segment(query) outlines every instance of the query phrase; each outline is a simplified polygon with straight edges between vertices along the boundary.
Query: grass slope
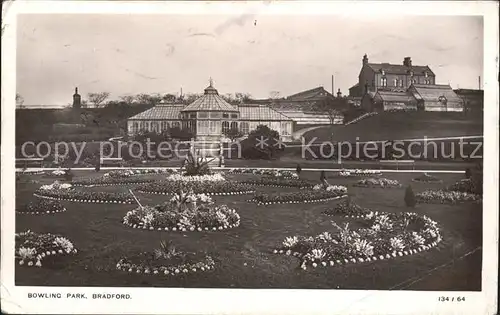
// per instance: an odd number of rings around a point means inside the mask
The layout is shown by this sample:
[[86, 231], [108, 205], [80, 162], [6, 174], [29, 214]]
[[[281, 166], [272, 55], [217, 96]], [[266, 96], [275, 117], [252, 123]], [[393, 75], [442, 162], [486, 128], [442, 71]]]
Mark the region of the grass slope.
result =
[[[28, 229], [38, 232], [60, 233], [72, 240], [80, 253], [64, 269], [32, 268], [16, 265], [15, 276], [16, 285], [53, 286], [129, 286], [231, 288], [308, 288], [440, 290], [460, 290], [465, 291], [481, 289], [481, 254], [459, 258], [482, 244], [482, 210], [479, 204], [447, 205], [422, 204], [414, 211], [427, 215], [442, 224], [444, 241], [437, 248], [417, 254], [388, 260], [303, 271], [297, 268], [299, 262], [296, 258], [271, 254], [272, 249], [288, 235], [314, 235], [324, 231], [334, 231], [330, 219], [342, 224], [346, 219], [338, 217], [327, 217], [321, 214], [326, 208], [335, 206], [335, 202], [314, 204], [293, 204], [258, 207], [245, 201], [252, 196], [227, 196], [214, 198], [235, 208], [241, 216], [241, 226], [227, 231], [192, 233], [146, 231], [129, 228], [121, 224], [122, 217], [135, 206], [131, 205], [65, 203], [67, 212], [51, 216], [16, 216], [16, 231], [20, 232]], [[216, 270], [209, 272], [168, 277], [158, 277], [140, 274], [128, 274], [115, 270], [115, 265], [121, 256], [158, 247], [161, 239], [172, 240], [179, 250], [211, 253], [216, 261]], [[357, 179], [332, 178], [329, 183], [349, 185], [350, 192], [359, 205], [378, 211], [400, 212], [409, 210], [403, 204], [404, 189], [371, 189], [350, 187]], [[35, 176], [39, 184], [20, 183], [17, 188], [18, 206], [30, 201], [33, 190], [50, 180]], [[165, 201], [166, 197], [151, 195], [138, 195], [143, 204], [154, 204]], [[417, 174], [385, 174], [387, 178], [397, 179], [406, 186]], [[437, 188], [450, 184], [463, 177], [459, 175], [438, 175], [445, 181], [441, 184], [431, 184]], [[429, 184], [412, 183], [415, 193], [429, 188]], [[122, 191], [126, 187], [101, 187], [92, 189], [111, 191]], [[304, 177], [318, 181], [319, 173], [304, 173]], [[261, 187], [260, 191], [293, 191], [293, 189], [280, 189]], [[76, 172], [78, 176], [88, 176], [89, 173]], [[429, 272], [442, 264], [446, 267]], [[241, 180], [246, 175], [232, 175]]]
[[377, 115], [372, 116], [353, 124], [345, 126], [332, 126], [316, 129], [306, 133], [304, 136], [307, 140], [317, 137], [317, 141], [355, 141], [358, 136], [360, 141], [385, 140], [415, 139], [419, 139], [425, 136], [429, 138], [442, 137], [483, 135], [483, 124], [482, 117], [476, 116], [465, 116], [461, 113], [418, 112], [385, 112]]

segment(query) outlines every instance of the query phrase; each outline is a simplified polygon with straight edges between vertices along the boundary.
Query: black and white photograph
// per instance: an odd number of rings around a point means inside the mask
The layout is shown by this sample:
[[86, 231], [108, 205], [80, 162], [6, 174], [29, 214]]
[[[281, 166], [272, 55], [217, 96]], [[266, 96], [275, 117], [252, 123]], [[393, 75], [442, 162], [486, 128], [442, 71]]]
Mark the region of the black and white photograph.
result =
[[[121, 306], [135, 313], [299, 313], [306, 312], [384, 314], [493, 314], [497, 311], [498, 205], [498, 29], [490, 26], [498, 23], [497, 2], [439, 3], [434, 12], [431, 3], [313, 3], [272, 2], [240, 3], [184, 3], [68, 2], [67, 7], [54, 0], [52, 9], [25, 2], [10, 22], [2, 22], [2, 42], [9, 40], [12, 60], [2, 74], [2, 299], [7, 313], [70, 312], [72, 305], [84, 313], [119, 313]], [[169, 307], [170, 293], [180, 289], [183, 296]], [[255, 295], [267, 298], [272, 306], [258, 305]], [[210, 299], [218, 307], [201, 309]], [[377, 300], [375, 294], [394, 294]], [[380, 310], [367, 303], [379, 303]]]

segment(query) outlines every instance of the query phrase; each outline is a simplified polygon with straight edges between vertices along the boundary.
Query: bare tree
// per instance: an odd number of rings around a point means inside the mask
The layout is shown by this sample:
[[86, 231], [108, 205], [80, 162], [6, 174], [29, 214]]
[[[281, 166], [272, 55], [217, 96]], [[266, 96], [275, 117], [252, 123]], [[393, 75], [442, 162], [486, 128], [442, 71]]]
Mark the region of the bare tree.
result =
[[136, 99], [136, 97], [132, 95], [123, 95], [125, 96], [120, 96], [119, 99], [124, 102], [128, 104], [132, 104]]
[[244, 93], [239, 92], [235, 93], [235, 98], [238, 103], [242, 103], [249, 102], [251, 99], [251, 95], [248, 93]]
[[334, 124], [336, 120], [342, 118], [342, 111], [348, 108], [349, 105], [347, 99], [343, 98], [325, 98], [324, 100], [316, 102], [313, 108], [315, 110], [327, 114], [330, 120], [330, 124]]
[[162, 98], [164, 102], [169, 103], [173, 103], [177, 101], [177, 97], [173, 94], [164, 94]]
[[159, 94], [149, 94], [141, 93], [136, 96], [137, 101], [142, 104], [154, 105], [158, 104], [162, 100], [162, 96]]
[[21, 108], [23, 108], [24, 100], [24, 99], [20, 93], [16, 93], [16, 106], [17, 106]]
[[88, 96], [88, 101], [93, 104], [96, 108], [99, 108], [105, 101], [110, 95], [110, 93], [108, 92], [100, 92], [96, 93], [88, 93], [87, 98]]

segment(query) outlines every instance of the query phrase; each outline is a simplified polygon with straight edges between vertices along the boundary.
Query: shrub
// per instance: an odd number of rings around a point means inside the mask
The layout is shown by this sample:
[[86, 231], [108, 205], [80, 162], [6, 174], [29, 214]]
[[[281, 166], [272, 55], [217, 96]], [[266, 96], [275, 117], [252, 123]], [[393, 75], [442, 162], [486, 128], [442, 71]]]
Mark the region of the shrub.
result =
[[324, 170], [322, 172], [321, 170], [320, 177], [320, 181], [322, 182], [326, 180], [326, 174]]
[[284, 146], [280, 142], [280, 136], [278, 132], [269, 128], [268, 126], [260, 125], [247, 136], [249, 137], [241, 142], [242, 152], [242, 157], [248, 159], [267, 159], [267, 160], [279, 158], [279, 154], [284, 151]]
[[415, 195], [411, 186], [410, 184], [406, 189], [404, 198], [406, 206], [409, 207], [414, 208], [416, 204], [416, 200]]

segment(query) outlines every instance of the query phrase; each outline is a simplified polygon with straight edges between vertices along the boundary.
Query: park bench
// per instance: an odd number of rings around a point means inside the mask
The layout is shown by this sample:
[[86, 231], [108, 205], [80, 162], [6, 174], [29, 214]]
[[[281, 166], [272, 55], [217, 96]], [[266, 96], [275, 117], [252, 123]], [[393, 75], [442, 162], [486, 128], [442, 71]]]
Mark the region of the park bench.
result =
[[42, 158], [16, 158], [15, 165], [19, 168], [27, 168], [28, 166], [32, 166], [43, 167], [43, 163], [44, 159]]
[[381, 160], [379, 161], [380, 165], [380, 169], [382, 169], [382, 166], [396, 166], [396, 169], [399, 170], [399, 167], [402, 166], [411, 166], [411, 169], [414, 170], [415, 168], [415, 161], [413, 160]]

